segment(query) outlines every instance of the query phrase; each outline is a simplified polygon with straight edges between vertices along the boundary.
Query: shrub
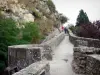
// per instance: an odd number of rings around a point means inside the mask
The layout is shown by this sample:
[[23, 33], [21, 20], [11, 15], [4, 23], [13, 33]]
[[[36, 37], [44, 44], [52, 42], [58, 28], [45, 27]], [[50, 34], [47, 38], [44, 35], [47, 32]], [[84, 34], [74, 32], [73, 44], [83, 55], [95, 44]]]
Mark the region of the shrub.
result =
[[60, 15], [60, 20], [62, 24], [66, 23], [68, 20], [69, 19], [65, 16], [61, 14]]
[[25, 28], [23, 28], [23, 38], [21, 38], [25, 41], [33, 43], [38, 43], [40, 39], [40, 32], [37, 24], [33, 22], [30, 22], [25, 24]]
[[96, 20], [98, 21], [94, 21], [93, 24], [95, 26], [99, 29], [100, 29], [100, 20]]
[[93, 22], [94, 23], [89, 22], [89, 20], [87, 14], [82, 10], [81, 10], [78, 16], [76, 26], [74, 27], [78, 27], [76, 29], [76, 34], [81, 37], [91, 38], [100, 39], [100, 20]]
[[73, 24], [69, 24], [68, 27], [74, 34], [79, 34], [79, 30], [80, 32], [79, 27], [80, 26], [74, 26]]
[[16, 23], [13, 19], [9, 19], [4, 18], [0, 19], [0, 72], [4, 70], [5, 68], [6, 66], [7, 68], [7, 55], [8, 51], [7, 53], [8, 47], [8, 46], [12, 45], [21, 44], [36, 43], [37, 43], [42, 39], [44, 38], [40, 37], [41, 36], [40, 33], [39, 29], [37, 24], [32, 22], [26, 23], [25, 24], [25, 28], [21, 29], [22, 33], [22, 38], [19, 38], [18, 36], [20, 31], [18, 27], [17, 29]]
[[2, 72], [5, 68], [7, 65], [6, 66], [7, 61], [6, 63], [7, 58], [5, 54], [7, 54], [5, 52], [1, 51], [0, 52], [0, 72]]
[[75, 28], [74, 26], [75, 25], [69, 24], [68, 27], [73, 33]]
[[[7, 50], [9, 45], [14, 45], [15, 44], [17, 40], [16, 36], [18, 35], [19, 30], [16, 26], [16, 22], [14, 20], [10, 19], [7, 19], [4, 18], [0, 19], [0, 71], [1, 71], [6, 67], [4, 66], [8, 66], [4, 63], [8, 63], [6, 62], [7, 60]], [[1, 58], [2, 56], [2, 60]]]
[[[81, 37], [91, 38], [100, 39], [100, 29], [98, 27], [99, 23], [98, 25], [97, 22], [93, 23], [89, 23], [84, 25], [83, 23], [80, 27], [79, 25], [79, 33], [77, 35]], [[96, 23], [97, 25], [95, 25]]]

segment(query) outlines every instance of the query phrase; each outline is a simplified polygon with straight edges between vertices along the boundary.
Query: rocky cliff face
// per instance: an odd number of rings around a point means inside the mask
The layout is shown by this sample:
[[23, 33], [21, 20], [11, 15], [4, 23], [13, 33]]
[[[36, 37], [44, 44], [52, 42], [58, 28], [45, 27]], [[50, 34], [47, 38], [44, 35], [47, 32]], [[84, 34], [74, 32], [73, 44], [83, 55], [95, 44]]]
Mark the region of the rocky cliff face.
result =
[[17, 21], [27, 21], [25, 22], [33, 21], [34, 23], [34, 16], [25, 8], [24, 4], [21, 4], [17, 1], [19, 0], [2, 0], [4, 1], [1, 0], [0, 3], [0, 7], [3, 15], [7, 16], [5, 17], [10, 17]]
[[57, 19], [59, 18], [59, 13], [54, 9], [56, 8], [52, 9], [52, 1], [50, 0], [0, 0], [0, 9], [2, 14], [7, 17], [10, 17], [19, 22], [30, 22], [30, 21], [34, 22], [34, 21], [39, 23], [40, 24], [40, 28], [41, 32], [44, 32], [42, 33], [46, 34], [52, 31], [54, 27], [55, 24], [60, 23]]
[[53, 5], [51, 0], [19, 0], [19, 3], [24, 4], [27, 9], [34, 15], [35, 19], [35, 21], [39, 23], [40, 24], [40, 28], [41, 32], [45, 33], [43, 34], [48, 34], [50, 32], [54, 29], [54, 25], [61, 23], [58, 21], [59, 15], [59, 14], [56, 10], [54, 6], [55, 5]]

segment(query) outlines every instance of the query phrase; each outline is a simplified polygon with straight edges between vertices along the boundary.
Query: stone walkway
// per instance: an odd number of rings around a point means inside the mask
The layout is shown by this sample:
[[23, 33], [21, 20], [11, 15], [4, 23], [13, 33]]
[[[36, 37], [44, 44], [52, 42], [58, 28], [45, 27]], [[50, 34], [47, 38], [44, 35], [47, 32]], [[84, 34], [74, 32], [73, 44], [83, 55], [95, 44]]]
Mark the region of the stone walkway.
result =
[[54, 60], [50, 61], [50, 74], [53, 75], [76, 75], [72, 70], [71, 64], [73, 57], [73, 45], [69, 42], [69, 38], [67, 35], [65, 38], [55, 50], [54, 52], [53, 59]]

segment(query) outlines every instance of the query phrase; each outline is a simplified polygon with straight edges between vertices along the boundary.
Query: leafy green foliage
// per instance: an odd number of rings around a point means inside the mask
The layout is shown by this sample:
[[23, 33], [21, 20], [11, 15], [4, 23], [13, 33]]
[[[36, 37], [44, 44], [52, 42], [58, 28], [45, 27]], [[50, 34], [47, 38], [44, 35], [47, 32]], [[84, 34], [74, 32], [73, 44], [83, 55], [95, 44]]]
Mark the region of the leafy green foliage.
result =
[[[7, 66], [7, 58], [8, 54], [7, 56], [8, 50], [8, 46], [13, 45], [22, 44], [37, 43], [42, 39], [45, 39], [43, 37], [39, 37], [41, 36], [40, 33], [39, 29], [37, 24], [32, 22], [26, 23], [25, 24], [25, 28], [21, 29], [20, 29], [16, 26], [17, 24], [14, 20], [9, 18], [4, 18], [0, 13], [0, 19], [1, 17], [0, 22], [0, 72], [2, 72]], [[18, 37], [19, 33], [21, 33], [20, 38], [19, 35]]]
[[[3, 18], [1, 19], [0, 20], [0, 71], [1, 71], [5, 68], [6, 64], [4, 64], [8, 62], [6, 62], [7, 60], [7, 50], [9, 45], [14, 45], [15, 44], [17, 40], [16, 36], [18, 35], [19, 30], [16, 26], [16, 22], [14, 20], [10, 19], [7, 19]], [[1, 58], [2, 56], [2, 60]]]
[[39, 39], [43, 39], [43, 38], [39, 36], [41, 36], [40, 33], [39, 29], [37, 24], [32, 22], [26, 23], [25, 24], [25, 28], [21, 29], [22, 33], [21, 37], [23, 38], [19, 38], [18, 36], [20, 31], [18, 27], [17, 29], [16, 22], [15, 21], [11, 19], [7, 19], [3, 18], [4, 19], [0, 19], [0, 72], [4, 70], [4, 69], [7, 65], [7, 50], [9, 45], [24, 44], [33, 43], [37, 43], [41, 40]]
[[90, 22], [86, 13], [82, 10], [80, 10], [80, 12], [78, 16], [76, 26], [75, 25], [76, 30], [75, 31], [77, 36], [89, 38], [100, 39], [100, 20], [96, 21], [92, 23]]
[[69, 19], [65, 16], [61, 14], [60, 16], [60, 20], [62, 24], [66, 23], [68, 20]]
[[0, 50], [0, 72], [3, 71], [6, 66], [6, 62], [7, 58], [5, 54], [7, 53]]
[[75, 29], [75, 26], [71, 24], [68, 25], [68, 29], [70, 29], [73, 33]]
[[53, 4], [52, 0], [48, 0], [47, 3], [48, 6], [51, 12], [55, 12], [56, 9], [54, 3]]
[[79, 15], [78, 14], [76, 25], [79, 26], [82, 24], [85, 24], [89, 23], [89, 19], [86, 13], [87, 12], [85, 12], [82, 10], [80, 10]]
[[[86, 26], [88, 29], [88, 27], [90, 24], [89, 18], [88, 17], [86, 13], [87, 12], [85, 12], [81, 9], [77, 18], [76, 26], [75, 27], [75, 31], [76, 35], [81, 36], [83, 36], [81, 34], [84, 29], [83, 27]], [[87, 25], [88, 25], [88, 26], [87, 27]], [[86, 35], [87, 35], [87, 34], [86, 33]]]
[[74, 34], [78, 34], [79, 30], [79, 27], [77, 26], [72, 25], [74, 24], [69, 24], [68, 27]]
[[23, 40], [33, 43], [38, 43], [40, 39], [40, 32], [37, 24], [33, 22], [30, 22], [25, 24], [25, 28], [23, 28]]

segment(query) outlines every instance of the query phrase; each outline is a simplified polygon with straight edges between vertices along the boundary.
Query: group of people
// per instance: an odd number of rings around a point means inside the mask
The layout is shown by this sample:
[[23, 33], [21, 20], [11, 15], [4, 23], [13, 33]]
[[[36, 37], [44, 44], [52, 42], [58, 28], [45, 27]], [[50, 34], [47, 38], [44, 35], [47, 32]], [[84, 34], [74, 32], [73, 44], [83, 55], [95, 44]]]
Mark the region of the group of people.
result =
[[68, 31], [67, 27], [63, 27], [62, 25], [61, 30], [65, 32], [65, 34], [69, 32]]

